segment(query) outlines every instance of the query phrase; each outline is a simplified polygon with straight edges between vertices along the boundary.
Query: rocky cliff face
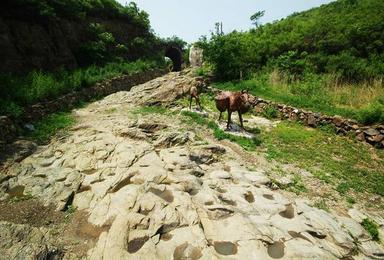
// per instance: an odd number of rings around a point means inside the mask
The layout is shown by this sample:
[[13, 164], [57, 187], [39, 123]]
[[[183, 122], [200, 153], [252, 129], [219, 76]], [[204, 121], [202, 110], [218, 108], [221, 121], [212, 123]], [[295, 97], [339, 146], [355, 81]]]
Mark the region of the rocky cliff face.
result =
[[0, 65], [1, 72], [12, 73], [20, 73], [28, 71], [32, 69], [41, 69], [46, 70], [58, 68], [63, 65], [69, 68], [77, 67], [78, 63], [74, 54], [82, 42], [86, 40], [87, 36], [84, 24], [78, 24], [67, 20], [59, 21], [50, 21], [44, 24], [39, 22], [32, 22], [15, 19], [0, 18], [0, 58], [3, 62]]
[[140, 38], [144, 39], [151, 37], [151, 33], [146, 29], [141, 27], [126, 19], [121, 18], [92, 15], [81, 18], [65, 17], [66, 16], [47, 17], [41, 16], [31, 11], [26, 7], [21, 10], [5, 2], [0, 3], [0, 58], [2, 62], [0, 64], [0, 71], [3, 73], [14, 73], [21, 74], [35, 69], [50, 70], [54, 70], [63, 67], [68, 69], [72, 69], [84, 64], [79, 53], [84, 44], [91, 41], [94, 36], [89, 30], [90, 23], [100, 23], [109, 32], [114, 36], [116, 44], [124, 44], [127, 48], [123, 57], [129, 60], [138, 58], [143, 53], [138, 53], [133, 43], [136, 38]]

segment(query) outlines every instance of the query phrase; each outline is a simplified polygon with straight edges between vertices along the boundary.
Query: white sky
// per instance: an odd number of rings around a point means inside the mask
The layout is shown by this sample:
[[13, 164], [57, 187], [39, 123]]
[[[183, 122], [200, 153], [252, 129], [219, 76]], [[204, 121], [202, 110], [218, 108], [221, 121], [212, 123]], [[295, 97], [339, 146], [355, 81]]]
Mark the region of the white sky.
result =
[[[265, 16], [261, 19], [261, 23], [271, 22], [285, 17], [293, 13], [305, 10], [325, 4], [334, 0], [193, 0], [134, 0], [140, 8], [146, 11], [150, 16], [151, 26], [158, 35], [162, 37], [169, 37], [176, 35], [190, 43], [195, 41], [202, 35], [210, 35], [210, 31], [213, 30], [215, 22], [223, 22], [223, 26], [224, 32], [229, 32], [233, 30], [246, 30], [252, 27], [250, 16], [256, 12], [261, 10], [265, 10]], [[123, 5], [130, 2], [125, 0], [117, 0]]]

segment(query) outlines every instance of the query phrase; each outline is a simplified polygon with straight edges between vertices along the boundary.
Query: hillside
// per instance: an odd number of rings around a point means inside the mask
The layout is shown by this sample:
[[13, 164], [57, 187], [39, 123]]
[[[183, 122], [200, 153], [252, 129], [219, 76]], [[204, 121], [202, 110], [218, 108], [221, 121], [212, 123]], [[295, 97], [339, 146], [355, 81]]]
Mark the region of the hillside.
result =
[[384, 76], [384, 11], [384, 2], [373, 0], [340, 0], [326, 5], [303, 12], [294, 14], [284, 19], [260, 27], [247, 32], [233, 32], [224, 36], [216, 34], [212, 35], [212, 39], [202, 43], [205, 47], [208, 60], [214, 64], [216, 74], [223, 79], [229, 79], [238, 78], [239, 70], [250, 73], [266, 66], [278, 68], [293, 74], [301, 74], [305, 72], [324, 73], [334, 73], [346, 80], [356, 81]]

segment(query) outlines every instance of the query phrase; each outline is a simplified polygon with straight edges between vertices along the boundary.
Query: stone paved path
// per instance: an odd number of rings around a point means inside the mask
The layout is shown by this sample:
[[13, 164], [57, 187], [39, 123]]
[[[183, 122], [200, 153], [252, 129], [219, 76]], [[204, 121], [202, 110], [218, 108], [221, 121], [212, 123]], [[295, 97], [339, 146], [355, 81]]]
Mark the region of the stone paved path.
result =
[[[93, 259], [342, 259], [384, 258], [383, 245], [373, 241], [359, 223], [361, 212], [353, 212], [352, 217], [337, 216], [310, 206], [306, 200], [290, 198], [275, 190], [270, 189], [270, 181], [262, 167], [250, 171], [246, 160], [230, 148], [211, 141], [202, 143], [193, 131], [185, 131], [185, 126], [177, 116], [135, 112], [140, 105], [170, 102], [188, 92], [189, 87], [197, 82], [185, 73], [172, 73], [163, 77], [133, 88], [130, 92], [118, 92], [75, 112], [78, 122], [66, 138], [56, 139], [46, 146], [39, 147], [35, 153], [8, 169], [7, 177], [0, 182], [0, 196], [6, 200], [10, 190], [23, 192], [41, 200], [46, 205], [53, 204], [56, 210], [65, 210], [70, 205], [85, 214], [87, 225], [100, 229], [95, 241], [87, 250], [85, 255], [68, 254], [64, 249], [54, 257], [68, 259], [84, 258]], [[0, 222], [0, 258], [14, 259], [32, 258], [42, 252], [54, 254], [51, 245], [55, 237], [44, 227], [37, 228]], [[42, 246], [49, 242], [51, 246]]]

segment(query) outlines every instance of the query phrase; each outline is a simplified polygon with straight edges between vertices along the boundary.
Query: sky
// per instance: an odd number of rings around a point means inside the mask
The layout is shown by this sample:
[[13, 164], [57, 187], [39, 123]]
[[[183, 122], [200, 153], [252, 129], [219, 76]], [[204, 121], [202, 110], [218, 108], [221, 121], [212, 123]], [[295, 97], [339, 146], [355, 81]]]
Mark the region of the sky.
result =
[[[250, 20], [250, 16], [256, 12], [265, 10], [265, 15], [260, 21], [262, 24], [283, 18], [293, 13], [305, 10], [325, 4], [334, 0], [132, 0], [143, 10], [149, 13], [151, 25], [157, 35], [165, 38], [175, 35], [190, 43], [196, 42], [201, 35], [205, 35], [209, 36], [216, 22], [223, 22], [223, 31], [226, 33], [235, 30], [241, 31], [249, 29], [253, 26]], [[123, 5], [130, 2], [129, 0], [117, 0]]]

